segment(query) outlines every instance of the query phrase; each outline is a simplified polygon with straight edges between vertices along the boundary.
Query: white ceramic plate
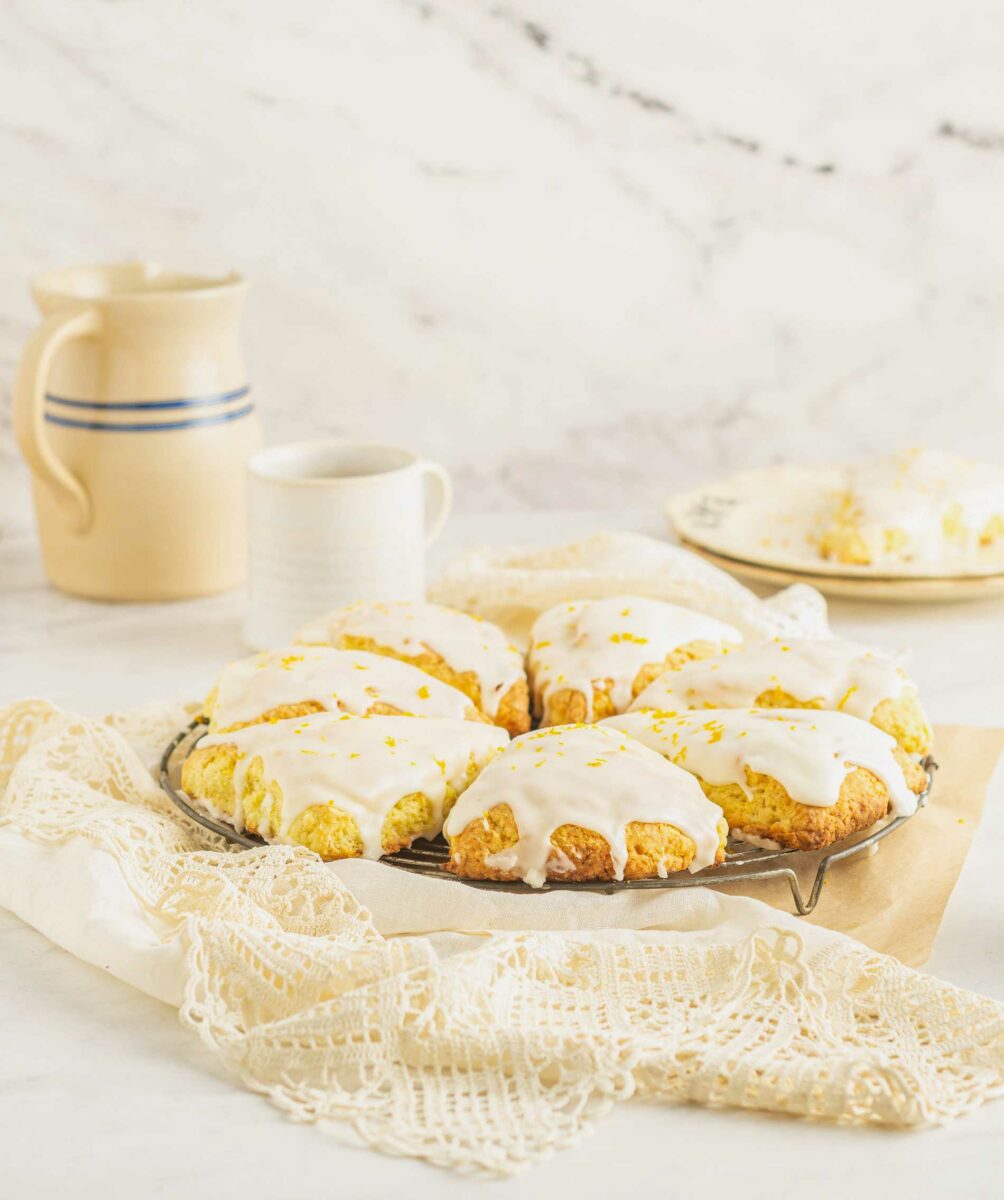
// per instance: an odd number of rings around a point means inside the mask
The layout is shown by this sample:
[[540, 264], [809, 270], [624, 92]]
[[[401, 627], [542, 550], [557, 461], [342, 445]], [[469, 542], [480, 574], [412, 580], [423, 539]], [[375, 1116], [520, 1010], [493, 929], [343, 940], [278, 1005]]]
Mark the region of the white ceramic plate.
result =
[[1004, 574], [977, 576], [902, 579], [876, 577], [858, 578], [830, 575], [818, 575], [758, 565], [718, 555], [702, 547], [684, 540], [683, 545], [716, 566], [747, 581], [776, 587], [796, 583], [805, 583], [828, 595], [850, 599], [904, 603], [931, 603], [968, 601], [1004, 596]]
[[808, 583], [828, 578], [852, 581], [908, 581], [921, 580], [963, 582], [1004, 575], [1004, 546], [999, 544], [972, 552], [947, 553], [938, 564], [884, 564], [873, 566], [856, 566], [822, 559], [810, 535], [826, 511], [831, 510], [842, 482], [839, 467], [778, 466], [747, 472], [675, 497], [666, 504], [666, 516], [673, 531], [693, 548], [699, 548], [732, 560], [734, 570], [741, 563], [814, 577]]

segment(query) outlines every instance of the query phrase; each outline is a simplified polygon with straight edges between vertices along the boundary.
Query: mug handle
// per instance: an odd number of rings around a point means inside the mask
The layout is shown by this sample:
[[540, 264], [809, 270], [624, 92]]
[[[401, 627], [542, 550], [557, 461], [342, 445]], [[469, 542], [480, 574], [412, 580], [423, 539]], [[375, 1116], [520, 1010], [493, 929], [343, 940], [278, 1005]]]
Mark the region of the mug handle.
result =
[[428, 505], [426, 509], [426, 521], [425, 544], [429, 545], [441, 532], [447, 521], [452, 505], [452, 483], [448, 472], [438, 463], [424, 459], [419, 461], [420, 470], [426, 478], [434, 482], [438, 491], [438, 502], [432, 516], [428, 515]]
[[70, 312], [62, 311], [49, 316], [28, 340], [21, 357], [14, 386], [12, 411], [14, 431], [22, 453], [32, 472], [49, 486], [66, 512], [76, 533], [83, 533], [92, 521], [91, 498], [81, 483], [56, 455], [46, 435], [44, 408], [46, 383], [55, 353], [67, 340], [97, 334], [101, 325], [100, 314], [95, 307]]

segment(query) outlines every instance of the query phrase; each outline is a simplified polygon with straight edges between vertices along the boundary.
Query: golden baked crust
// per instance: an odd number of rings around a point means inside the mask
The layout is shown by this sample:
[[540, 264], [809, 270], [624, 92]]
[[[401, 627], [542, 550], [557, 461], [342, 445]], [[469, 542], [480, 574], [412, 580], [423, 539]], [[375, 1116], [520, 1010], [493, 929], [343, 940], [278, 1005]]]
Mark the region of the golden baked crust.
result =
[[[871, 723], [894, 738], [902, 750], [912, 754], [926, 754], [930, 752], [933, 740], [933, 733], [921, 706], [916, 692], [910, 689], [903, 692], [899, 697], [883, 700], [876, 706], [869, 719]], [[822, 710], [824, 706], [820, 700], [802, 701], [780, 688], [774, 687], [763, 691], [755, 698], [753, 706], [759, 708], [812, 709]], [[704, 706], [710, 708], [715, 707], [711, 702]]]
[[979, 543], [984, 546], [990, 545], [1000, 538], [1004, 538], [1004, 514], [993, 514], [979, 534]]
[[[461, 834], [450, 839], [449, 871], [466, 878], [508, 881], [520, 878], [518, 870], [506, 871], [486, 865], [486, 859], [516, 844], [520, 836], [511, 808], [506, 804], [498, 804], [468, 825]], [[627, 857], [623, 879], [652, 878], [687, 869], [697, 852], [694, 842], [672, 824], [633, 822], [626, 827]], [[550, 839], [556, 851], [548, 858], [547, 878], [563, 881], [611, 880], [616, 878], [608, 842], [596, 832], [576, 825], [566, 824], [556, 828]], [[720, 843], [715, 862], [723, 862], [728, 828], [724, 818], [719, 824]]]
[[[617, 710], [610, 695], [611, 681], [605, 681], [605, 687], [594, 682], [592, 700], [592, 716], [590, 717], [586, 696], [578, 689], [564, 688], [555, 690], [548, 696], [541, 722], [542, 726], [577, 724], [589, 721], [593, 723], [617, 714]], [[724, 649], [722, 644], [701, 639], [686, 643], [676, 648], [661, 661], [643, 665], [638, 671], [632, 683], [632, 698], [636, 697], [658, 677], [667, 670], [676, 670], [690, 661], [712, 657], [721, 654]]]
[[871, 723], [886, 732], [896, 740], [901, 749], [908, 753], [921, 755], [929, 753], [933, 744], [933, 732], [915, 692], [910, 689], [896, 698], [883, 700], [875, 707], [870, 718]]
[[529, 706], [529, 690], [527, 681], [525, 677], [516, 681], [502, 697], [497, 708], [495, 724], [507, 730], [511, 736], [517, 736], [528, 731], [531, 725]]
[[[460, 672], [453, 669], [441, 655], [429, 649], [417, 655], [406, 655], [390, 647], [379, 644], [372, 638], [342, 633], [334, 643], [336, 649], [359, 650], [391, 657], [408, 663], [463, 692], [483, 714], [484, 708], [479, 679], [474, 671]], [[516, 681], [500, 699], [493, 723], [506, 729], [513, 737], [530, 729], [529, 694], [527, 682], [525, 678]]]
[[[286, 832], [284, 840], [303, 845], [329, 860], [357, 857], [363, 854], [363, 844], [357, 824], [352, 816], [330, 804], [311, 806], [300, 813]], [[231, 816], [235, 813], [234, 775], [239, 752], [234, 744], [225, 743], [195, 749], [183, 765], [182, 786], [189, 795]], [[265, 780], [262, 759], [256, 756], [249, 763], [242, 802], [244, 828], [265, 838], [275, 837], [281, 826], [283, 795], [277, 782]], [[381, 844], [385, 853], [392, 853], [409, 846], [414, 839], [427, 834], [433, 811], [433, 804], [423, 793], [412, 793], [401, 798], [389, 812], [382, 827]], [[456, 801], [456, 790], [449, 786], [443, 805], [444, 818]], [[478, 765], [473, 755], [467, 773], [468, 783], [478, 774]]]
[[831, 522], [823, 531], [819, 539], [819, 550], [822, 557], [851, 565], [869, 566], [878, 554], [893, 556], [900, 555], [909, 547], [909, 538], [904, 530], [893, 527], [883, 530], [881, 534], [881, 546], [875, 546], [860, 525], [860, 513], [851, 493], [844, 493], [840, 500]]
[[[746, 767], [746, 782], [753, 795], [748, 797], [737, 784], [713, 785], [696, 776], [707, 797], [722, 808], [730, 828], [774, 841], [787, 848], [802, 850], [817, 850], [869, 827], [888, 814], [890, 799], [886, 786], [868, 770], [858, 767], [844, 778], [836, 804], [826, 807], [806, 805], [793, 800], [780, 782], [770, 776], [754, 772]], [[918, 795], [924, 790], [927, 781], [924, 771], [897, 748], [894, 753], [911, 790]]]

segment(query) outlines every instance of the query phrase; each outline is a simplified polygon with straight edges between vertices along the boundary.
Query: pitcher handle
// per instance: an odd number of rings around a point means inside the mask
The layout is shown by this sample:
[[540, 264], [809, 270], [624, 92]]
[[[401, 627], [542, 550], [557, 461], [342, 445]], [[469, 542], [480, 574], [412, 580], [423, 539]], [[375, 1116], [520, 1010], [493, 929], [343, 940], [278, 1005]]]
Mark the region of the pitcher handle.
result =
[[14, 431], [22, 453], [32, 472], [51, 488], [61, 506], [65, 510], [75, 532], [85, 532], [93, 516], [90, 497], [82, 484], [56, 455], [46, 434], [44, 407], [47, 379], [55, 353], [69, 339], [96, 334], [101, 323], [99, 311], [93, 307], [71, 312], [58, 312], [47, 318], [29, 339], [20, 359], [14, 388], [12, 412]]
[[419, 462], [420, 468], [426, 478], [434, 482], [438, 493], [438, 502], [431, 515], [427, 505], [425, 544], [429, 545], [441, 532], [447, 521], [452, 505], [452, 483], [448, 472], [438, 463], [424, 459]]

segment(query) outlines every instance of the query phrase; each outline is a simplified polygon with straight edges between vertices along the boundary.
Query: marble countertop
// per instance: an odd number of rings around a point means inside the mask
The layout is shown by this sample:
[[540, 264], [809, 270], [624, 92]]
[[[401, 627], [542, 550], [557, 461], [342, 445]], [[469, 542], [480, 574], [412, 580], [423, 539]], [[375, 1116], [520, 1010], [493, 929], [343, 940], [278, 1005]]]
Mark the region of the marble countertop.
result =
[[[0, 1160], [0, 1194], [25, 1200], [71, 1193], [82, 1200], [184, 1195], [192, 1200], [238, 1194], [244, 1200], [295, 1200], [309, 1193], [367, 1197], [551, 1196], [566, 1192], [586, 1200], [632, 1192], [665, 1196], [747, 1197], [774, 1200], [839, 1191], [865, 1198], [889, 1195], [997, 1197], [1004, 1103], [994, 1104], [941, 1130], [897, 1133], [844, 1129], [762, 1115], [637, 1104], [622, 1105], [581, 1145], [552, 1158], [516, 1181], [475, 1183], [421, 1164], [379, 1156], [360, 1146], [347, 1130], [297, 1126], [225, 1076], [169, 1009], [63, 952], [8, 914], [0, 913], [0, 1121], [5, 1149]], [[166, 606], [97, 605], [58, 595], [46, 587], [31, 538], [0, 540], [0, 704], [35, 693], [91, 714], [161, 696], [198, 694], [224, 659], [239, 654], [240, 594]], [[934, 720], [1004, 725], [1004, 695], [988, 663], [988, 647], [999, 643], [1004, 606], [983, 602], [964, 606], [894, 607], [833, 603], [832, 618], [839, 632], [864, 640], [914, 648], [913, 667]], [[981, 827], [945, 917], [928, 971], [1004, 1000], [1001, 915], [1004, 911], [1004, 778], [999, 770]], [[626, 512], [617, 520], [568, 511], [527, 519], [512, 515], [455, 518], [437, 552], [439, 559], [471, 541], [548, 543], [611, 525], [659, 532], [652, 516]]]
[[143, 256], [190, 269], [241, 269], [250, 281], [244, 337], [249, 378], [269, 442], [324, 435], [389, 437], [441, 459], [456, 478], [459, 498], [478, 510], [595, 507], [662, 498], [670, 456], [674, 489], [767, 462], [837, 460], [919, 443], [1004, 458], [999, 405], [1004, 376], [1004, 88], [1004, 23], [993, 0], [785, 0], [676, 5], [644, 0], [307, 0], [291, 5], [205, 0], [178, 20], [172, 5], [11, 1], [0, 30], [0, 160], [12, 185], [0, 190], [5, 269], [0, 274], [0, 466], [16, 458], [4, 402], [18, 354], [37, 318], [27, 287], [38, 271], [75, 262]]

